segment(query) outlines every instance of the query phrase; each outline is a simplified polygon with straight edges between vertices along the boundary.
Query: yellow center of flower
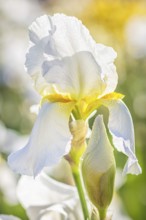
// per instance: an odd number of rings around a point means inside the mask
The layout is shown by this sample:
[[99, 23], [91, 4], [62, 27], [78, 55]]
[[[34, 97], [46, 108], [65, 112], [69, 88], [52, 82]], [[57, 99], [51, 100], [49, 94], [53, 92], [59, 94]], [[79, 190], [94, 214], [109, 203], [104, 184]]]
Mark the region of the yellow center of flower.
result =
[[49, 94], [43, 95], [43, 97], [41, 103], [42, 104], [47, 101], [48, 102], [53, 103], [51, 102], [64, 103], [70, 103], [70, 102], [74, 103], [74, 109], [73, 107], [72, 113], [76, 120], [77, 119], [87, 119], [92, 112], [102, 105], [105, 105], [110, 103], [110, 102], [118, 100], [123, 98], [125, 96], [122, 94], [114, 92], [107, 94], [103, 96], [97, 96], [97, 94], [93, 94], [86, 97], [80, 99], [76, 99], [71, 96], [70, 94], [66, 93], [59, 93], [58, 91], [54, 90], [54, 92]]

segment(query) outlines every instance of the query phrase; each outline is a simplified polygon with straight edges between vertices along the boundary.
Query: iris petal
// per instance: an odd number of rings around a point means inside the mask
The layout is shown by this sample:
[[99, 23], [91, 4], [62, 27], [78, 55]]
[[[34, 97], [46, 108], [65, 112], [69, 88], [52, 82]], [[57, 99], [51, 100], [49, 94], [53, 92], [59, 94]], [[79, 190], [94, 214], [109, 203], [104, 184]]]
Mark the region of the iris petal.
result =
[[48, 83], [56, 84], [58, 89], [59, 88], [64, 92], [69, 92], [77, 97], [78, 97], [82, 98], [92, 94], [98, 94], [96, 95], [102, 94], [105, 88], [105, 84], [103, 80], [101, 78], [101, 72], [100, 68], [92, 54], [89, 52], [79, 52], [74, 55], [70, 57], [65, 57], [65, 58], [52, 61], [48, 62], [48, 61], [44, 62], [42, 67], [43, 71], [44, 77]]
[[[38, 18], [32, 24], [29, 28], [30, 46], [28, 53], [26, 57], [26, 61], [25, 65], [28, 72], [32, 75], [37, 70], [41, 71], [41, 66], [44, 61], [52, 62], [53, 60], [57, 60], [68, 56], [72, 56], [77, 53], [82, 51], [86, 51], [91, 53], [102, 72], [102, 79], [104, 79], [106, 84], [106, 88], [104, 94], [108, 93], [113, 92], [116, 87], [117, 83], [117, 75], [115, 67], [113, 63], [114, 59], [116, 58], [116, 54], [114, 50], [110, 47], [105, 46], [101, 44], [97, 44], [91, 36], [87, 28], [83, 25], [81, 21], [74, 17], [68, 16], [61, 14], [56, 14], [52, 17], [45, 15]], [[90, 71], [87, 73], [90, 75]], [[88, 66], [84, 64], [86, 67]]]
[[[51, 178], [45, 173], [43, 171], [34, 181], [34, 178], [26, 176], [22, 176], [18, 184], [17, 193], [19, 200], [23, 206], [27, 211], [28, 216], [31, 220], [42, 219], [60, 219], [62, 215], [64, 218], [62, 219], [81, 219], [75, 207], [79, 207], [79, 202], [78, 200], [76, 188], [63, 183], [57, 181]], [[74, 217], [76, 216], [77, 214], [77, 218]]]
[[117, 85], [118, 81], [118, 76], [117, 74], [115, 65], [113, 63], [116, 57], [117, 57], [117, 53], [111, 48], [101, 44], [97, 44], [96, 47], [95, 54], [95, 58], [99, 64], [101, 68], [102, 76], [103, 79], [105, 80], [106, 86], [104, 93], [101, 95], [105, 95], [114, 91]]
[[55, 103], [49, 104], [51, 103], [45, 103], [42, 107], [36, 121], [33, 129], [28, 143], [25, 147], [14, 153], [9, 156], [8, 160], [9, 164], [12, 168], [14, 170], [19, 173], [28, 175], [32, 175], [36, 176], [45, 166], [51, 166], [58, 162], [63, 155], [67, 154], [70, 148], [70, 143], [71, 135], [69, 129], [68, 124], [70, 113], [72, 109], [72, 103], [67, 104]]
[[141, 174], [141, 169], [138, 163], [135, 153], [135, 146], [134, 133], [134, 129], [132, 119], [129, 111], [125, 104], [120, 100], [116, 101], [110, 102], [109, 106], [108, 104], [107, 106], [109, 110], [109, 119], [108, 126], [111, 134], [113, 138], [113, 142], [116, 149], [121, 152], [128, 156], [128, 160], [124, 168], [124, 173], [130, 173], [138, 175], [140, 172]]

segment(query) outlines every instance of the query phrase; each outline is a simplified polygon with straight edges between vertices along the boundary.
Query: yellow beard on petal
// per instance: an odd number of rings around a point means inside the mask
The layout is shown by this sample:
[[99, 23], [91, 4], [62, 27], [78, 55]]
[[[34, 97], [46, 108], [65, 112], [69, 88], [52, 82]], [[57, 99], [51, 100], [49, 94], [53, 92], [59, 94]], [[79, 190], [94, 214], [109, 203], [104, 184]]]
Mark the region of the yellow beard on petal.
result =
[[114, 100], [123, 99], [124, 97], [124, 95], [120, 93], [113, 92], [111, 93], [104, 95], [106, 96], [101, 97], [101, 99], [108, 100]]
[[115, 92], [107, 94], [103, 96], [99, 96], [99, 94], [95, 93], [91, 95], [89, 95], [83, 98], [77, 98], [79, 99], [73, 98], [76, 96], [74, 96], [69, 93], [63, 93], [58, 91], [56, 86], [54, 85], [52, 85], [51, 93], [46, 90], [43, 91], [41, 95], [42, 95], [41, 106], [44, 102], [48, 102], [52, 103], [54, 102], [67, 103], [71, 102], [74, 103], [74, 107], [72, 113], [75, 119], [81, 119], [86, 120], [90, 115], [90, 114], [102, 105], [104, 105], [104, 102], [107, 102], [105, 103], [112, 101], [121, 99], [125, 96], [123, 94], [117, 93]]
[[57, 102], [66, 103], [70, 102], [75, 101], [71, 96], [69, 93], [63, 93], [58, 91], [56, 86], [55, 85], [51, 85], [51, 91], [48, 91], [46, 88], [41, 94], [42, 98], [41, 103], [41, 105], [45, 102], [47, 101], [52, 103], [53, 102]]
[[107, 102], [119, 100], [124, 98], [124, 95], [119, 93], [113, 92], [114, 93], [110, 93], [103, 96], [97, 97], [87, 97], [86, 100], [86, 106], [87, 106], [84, 112], [84, 116], [85, 118], [89, 117], [90, 114], [102, 105], [104, 105], [105, 102]]
[[43, 97], [43, 99], [44, 101], [55, 102], [67, 103], [73, 101], [70, 96], [69, 94], [49, 94]]

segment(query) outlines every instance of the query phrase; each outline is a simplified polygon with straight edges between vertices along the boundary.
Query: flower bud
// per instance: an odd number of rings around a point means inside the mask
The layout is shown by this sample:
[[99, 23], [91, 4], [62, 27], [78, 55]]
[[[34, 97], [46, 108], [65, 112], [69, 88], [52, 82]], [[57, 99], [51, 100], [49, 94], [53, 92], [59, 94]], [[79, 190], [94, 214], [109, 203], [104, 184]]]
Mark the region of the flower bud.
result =
[[85, 153], [83, 157], [82, 166], [82, 171], [84, 183], [89, 197], [94, 206], [98, 209], [100, 217], [101, 220], [107, 219], [106, 218], [106, 211], [112, 199], [114, 186], [115, 170], [115, 161], [113, 151], [113, 149], [108, 139], [102, 116], [98, 116], [95, 120], [93, 127], [91, 138], [90, 138], [88, 146]]

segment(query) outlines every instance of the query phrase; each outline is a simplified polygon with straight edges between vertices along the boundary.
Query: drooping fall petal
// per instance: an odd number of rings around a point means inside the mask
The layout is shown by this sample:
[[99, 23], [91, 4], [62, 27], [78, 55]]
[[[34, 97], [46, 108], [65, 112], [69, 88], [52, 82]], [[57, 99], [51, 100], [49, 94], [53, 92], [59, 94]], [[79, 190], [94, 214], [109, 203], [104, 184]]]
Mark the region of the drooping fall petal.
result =
[[67, 154], [70, 149], [70, 144], [71, 134], [69, 130], [68, 124], [70, 113], [72, 109], [72, 104], [50, 103], [45, 103], [42, 107], [40, 111], [31, 134], [28, 144], [23, 148], [15, 152], [9, 156], [8, 160], [9, 164], [12, 168], [14, 170], [19, 173], [28, 175], [32, 175], [36, 176], [45, 166], [51, 166], [58, 162], [63, 155]]
[[135, 154], [135, 148], [134, 129], [132, 119], [129, 111], [125, 104], [120, 100], [119, 101], [115, 101], [111, 102], [107, 106], [109, 110], [109, 120], [108, 125], [110, 132], [113, 137], [113, 142], [116, 149], [121, 152], [128, 156], [128, 160], [125, 166], [124, 171], [125, 175], [127, 173], [135, 174], [137, 175], [141, 173], [141, 169], [138, 163], [138, 161]]

